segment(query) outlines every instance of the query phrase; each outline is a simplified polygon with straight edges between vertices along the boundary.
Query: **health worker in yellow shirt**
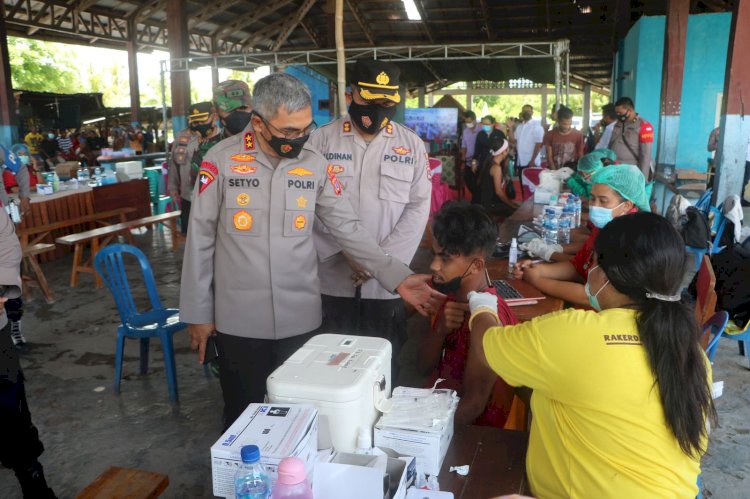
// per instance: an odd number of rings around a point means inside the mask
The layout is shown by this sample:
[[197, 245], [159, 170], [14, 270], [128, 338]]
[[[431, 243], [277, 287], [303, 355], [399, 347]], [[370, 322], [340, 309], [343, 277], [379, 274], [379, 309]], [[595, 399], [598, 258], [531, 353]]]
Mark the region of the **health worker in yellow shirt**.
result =
[[498, 327], [496, 296], [486, 293], [469, 293], [471, 353], [511, 385], [533, 388], [531, 407], [533, 415], [527, 459], [527, 471], [533, 496], [540, 498], [594, 498], [696, 497], [701, 456], [707, 447], [707, 420], [717, 421], [711, 394], [711, 368], [699, 342], [699, 331], [692, 312], [680, 300], [679, 290], [686, 258], [683, 239], [664, 217], [644, 212], [618, 217], [602, 228], [595, 242], [594, 257], [585, 287], [590, 305], [599, 312], [570, 309], [537, 318], [521, 325]]

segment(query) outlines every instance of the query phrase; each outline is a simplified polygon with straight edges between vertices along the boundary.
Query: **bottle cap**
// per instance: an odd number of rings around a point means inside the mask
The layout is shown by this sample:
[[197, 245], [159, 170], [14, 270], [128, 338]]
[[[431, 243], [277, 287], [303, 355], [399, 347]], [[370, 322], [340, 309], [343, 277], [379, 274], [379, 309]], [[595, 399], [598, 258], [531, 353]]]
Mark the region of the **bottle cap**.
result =
[[246, 445], [241, 448], [241, 458], [244, 463], [254, 463], [260, 461], [260, 453], [259, 448], [255, 445]]
[[307, 478], [304, 461], [296, 457], [286, 457], [280, 461], [278, 468], [278, 483], [289, 485], [294, 485], [302, 482]]

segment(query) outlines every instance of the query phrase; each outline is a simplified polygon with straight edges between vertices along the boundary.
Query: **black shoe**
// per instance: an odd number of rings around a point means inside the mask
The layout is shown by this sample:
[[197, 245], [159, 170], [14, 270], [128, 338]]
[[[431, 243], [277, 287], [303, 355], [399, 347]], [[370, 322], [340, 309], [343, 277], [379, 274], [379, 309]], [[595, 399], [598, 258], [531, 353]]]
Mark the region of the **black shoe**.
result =
[[14, 470], [22, 489], [23, 497], [30, 499], [57, 499], [52, 489], [48, 487], [45, 479], [42, 466], [38, 461], [30, 466]]

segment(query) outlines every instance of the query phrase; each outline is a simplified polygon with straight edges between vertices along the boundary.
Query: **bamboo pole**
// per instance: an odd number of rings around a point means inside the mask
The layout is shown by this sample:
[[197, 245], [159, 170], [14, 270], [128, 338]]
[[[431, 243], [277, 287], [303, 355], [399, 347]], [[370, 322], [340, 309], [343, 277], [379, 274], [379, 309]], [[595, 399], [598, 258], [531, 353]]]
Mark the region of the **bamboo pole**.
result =
[[336, 0], [335, 11], [335, 37], [337, 60], [337, 103], [339, 116], [344, 116], [347, 112], [345, 93], [346, 85], [346, 72], [344, 47], [343, 26], [343, 10], [344, 0]]

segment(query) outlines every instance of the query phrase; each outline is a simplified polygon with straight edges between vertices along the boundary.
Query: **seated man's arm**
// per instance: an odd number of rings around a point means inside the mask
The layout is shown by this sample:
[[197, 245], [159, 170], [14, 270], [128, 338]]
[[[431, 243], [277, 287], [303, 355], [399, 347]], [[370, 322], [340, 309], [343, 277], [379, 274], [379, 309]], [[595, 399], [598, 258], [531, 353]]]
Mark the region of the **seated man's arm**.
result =
[[[473, 355], [468, 355], [467, 362], [463, 382], [463, 391], [455, 415], [455, 425], [470, 425], [483, 413], [491, 396], [494, 385], [499, 378], [488, 366], [484, 365]], [[512, 392], [510, 392], [510, 397], [512, 401]]]

